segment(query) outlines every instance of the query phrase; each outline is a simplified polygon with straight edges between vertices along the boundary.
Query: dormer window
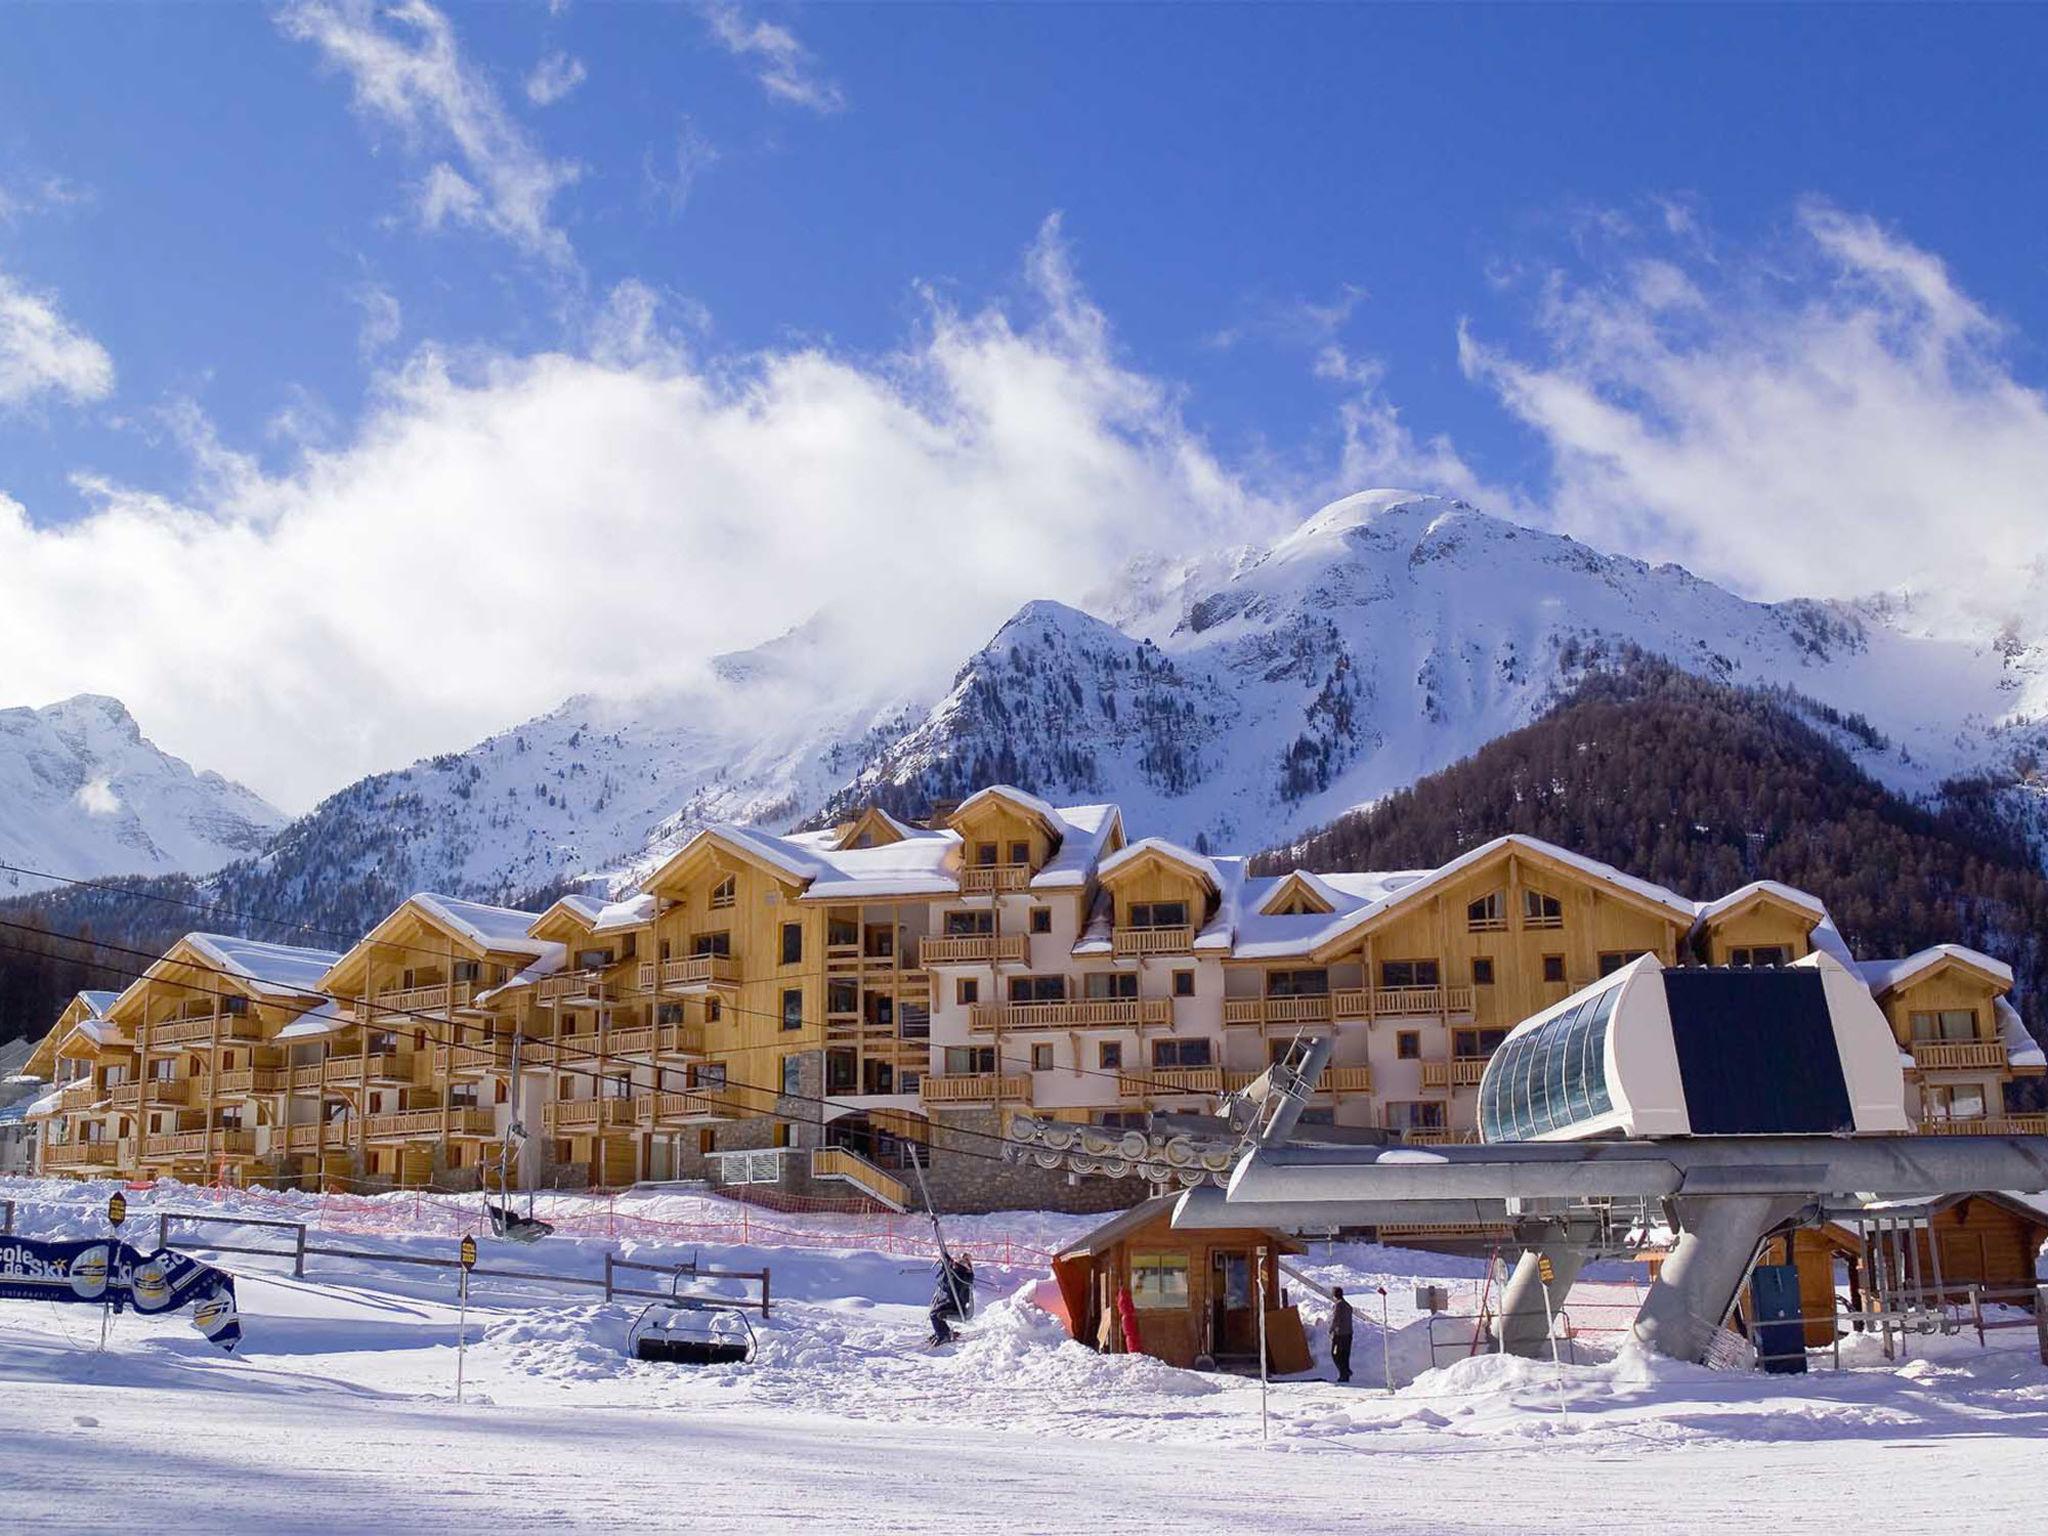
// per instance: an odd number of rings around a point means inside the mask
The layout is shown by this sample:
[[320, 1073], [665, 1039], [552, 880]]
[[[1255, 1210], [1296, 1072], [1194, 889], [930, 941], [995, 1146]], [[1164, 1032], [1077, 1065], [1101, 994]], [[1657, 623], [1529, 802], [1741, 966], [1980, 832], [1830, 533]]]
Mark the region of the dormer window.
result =
[[1188, 910], [1186, 902], [1152, 902], [1129, 904], [1127, 927], [1142, 929], [1177, 928], [1188, 925]]
[[710, 894], [709, 905], [713, 910], [733, 907], [736, 899], [736, 876], [728, 875], [715, 885]]
[[1009, 846], [1009, 862], [1013, 865], [1023, 866], [1030, 864], [1030, 846], [1028, 842], [1022, 841], [1012, 841]]
[[1533, 889], [1524, 889], [1522, 894], [1523, 920], [1524, 927], [1553, 929], [1562, 927], [1562, 905], [1558, 898]]
[[975, 864], [981, 867], [994, 867], [998, 861], [998, 846], [994, 841], [976, 843], [975, 851]]
[[1467, 927], [1470, 932], [1489, 932], [1505, 930], [1507, 924], [1505, 914], [1505, 903], [1501, 892], [1494, 891], [1468, 904], [1467, 913]]

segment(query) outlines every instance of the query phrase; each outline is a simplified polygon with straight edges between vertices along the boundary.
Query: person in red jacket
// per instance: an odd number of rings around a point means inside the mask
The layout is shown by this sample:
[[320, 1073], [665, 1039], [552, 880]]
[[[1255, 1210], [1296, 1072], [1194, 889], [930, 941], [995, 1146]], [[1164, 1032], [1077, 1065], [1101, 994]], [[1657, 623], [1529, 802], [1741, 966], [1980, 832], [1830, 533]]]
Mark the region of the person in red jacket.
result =
[[1117, 1290], [1115, 1303], [1124, 1353], [1143, 1353], [1134, 1302], [1128, 1285], [1121, 1285]]

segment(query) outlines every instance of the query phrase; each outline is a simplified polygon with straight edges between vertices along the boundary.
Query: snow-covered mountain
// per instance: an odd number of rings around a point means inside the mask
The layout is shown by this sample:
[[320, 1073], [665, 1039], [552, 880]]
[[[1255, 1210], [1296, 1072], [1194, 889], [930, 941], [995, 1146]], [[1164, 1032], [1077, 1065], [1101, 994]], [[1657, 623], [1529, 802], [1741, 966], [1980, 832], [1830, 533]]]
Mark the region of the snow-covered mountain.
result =
[[[0, 709], [0, 863], [68, 876], [207, 871], [263, 848], [285, 817], [252, 791], [213, 772], [200, 772], [150, 743], [124, 705], [111, 697], [81, 695], [46, 707]], [[48, 883], [0, 870], [0, 893], [23, 891]]]

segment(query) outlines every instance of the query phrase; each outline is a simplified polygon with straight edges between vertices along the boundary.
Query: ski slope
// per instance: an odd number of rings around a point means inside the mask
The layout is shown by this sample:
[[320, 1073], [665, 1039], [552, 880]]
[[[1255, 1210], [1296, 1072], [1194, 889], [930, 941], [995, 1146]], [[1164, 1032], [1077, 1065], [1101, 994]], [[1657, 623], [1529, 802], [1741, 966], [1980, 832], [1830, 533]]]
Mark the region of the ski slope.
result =
[[[557, 1236], [529, 1249], [482, 1238], [483, 1263], [565, 1275], [601, 1274], [604, 1254], [773, 1270], [775, 1304], [754, 1365], [697, 1369], [635, 1363], [622, 1350], [634, 1306], [522, 1282], [478, 1279], [468, 1314], [465, 1403], [453, 1401], [458, 1309], [449, 1271], [315, 1257], [300, 1280], [282, 1260], [235, 1256], [245, 1346], [226, 1357], [177, 1319], [118, 1318], [102, 1355], [92, 1308], [0, 1302], [0, 1489], [9, 1526], [425, 1530], [538, 1530], [634, 1523], [685, 1530], [1069, 1531], [1167, 1523], [1244, 1531], [1491, 1531], [1571, 1527], [1702, 1531], [1769, 1514], [1810, 1514], [1821, 1489], [1851, 1518], [1992, 1533], [2038, 1528], [2034, 1469], [2048, 1428], [2048, 1378], [2029, 1331], [1913, 1343], [1912, 1360], [1887, 1366], [1864, 1341], [1845, 1351], [1846, 1370], [1787, 1380], [1674, 1365], [1613, 1347], [1635, 1287], [1626, 1267], [1604, 1270], [1573, 1306], [1586, 1320], [1575, 1366], [1470, 1356], [1453, 1346], [1432, 1370], [1411, 1281], [1438, 1277], [1469, 1311], [1482, 1265], [1362, 1244], [1312, 1252], [1304, 1265], [1318, 1280], [1342, 1282], [1360, 1305], [1353, 1387], [1306, 1378], [1272, 1384], [1269, 1439], [1261, 1443], [1258, 1384], [1082, 1349], [1033, 1303], [1037, 1254], [1090, 1226], [1088, 1220], [1032, 1214], [962, 1220], [948, 1234], [981, 1257], [981, 1312], [964, 1344], [934, 1356], [919, 1352], [931, 1282], [909, 1224], [892, 1224], [877, 1247], [838, 1246], [859, 1218], [776, 1218], [755, 1244], [651, 1242], [654, 1223], [717, 1218], [722, 1201], [654, 1194], [612, 1206], [562, 1199], [542, 1214], [613, 1224], [642, 1236]], [[354, 1206], [317, 1240], [384, 1254], [453, 1256], [449, 1209], [393, 1199], [381, 1232]], [[16, 1181], [18, 1231], [96, 1233], [105, 1190]], [[130, 1240], [154, 1238], [153, 1210], [215, 1208], [169, 1187], [132, 1195]], [[228, 1212], [275, 1214], [275, 1200], [227, 1197]], [[1321, 1358], [1320, 1302], [1304, 1301]], [[1384, 1358], [1377, 1285], [1389, 1288]]]

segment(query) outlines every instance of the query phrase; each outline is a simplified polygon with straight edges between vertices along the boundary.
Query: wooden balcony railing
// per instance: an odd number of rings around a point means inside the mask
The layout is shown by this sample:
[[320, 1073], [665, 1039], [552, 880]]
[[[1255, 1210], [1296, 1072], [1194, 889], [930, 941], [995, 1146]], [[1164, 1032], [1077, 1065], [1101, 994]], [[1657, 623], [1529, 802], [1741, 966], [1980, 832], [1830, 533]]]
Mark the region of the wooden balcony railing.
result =
[[1187, 953], [1192, 947], [1195, 931], [1191, 924], [1145, 928], [1115, 928], [1112, 934], [1112, 946], [1114, 954], [1128, 956], [1143, 956]]
[[288, 1151], [299, 1152], [322, 1150], [345, 1150], [352, 1146], [355, 1127], [352, 1121], [335, 1121], [322, 1124], [293, 1125], [286, 1128], [286, 1146]]
[[1983, 1135], [2000, 1136], [2023, 1135], [2048, 1135], [2048, 1114], [2025, 1114], [1962, 1118], [1923, 1118], [1918, 1125], [1919, 1133], [1929, 1135]]
[[240, 1040], [260, 1037], [262, 1028], [260, 1020], [252, 1014], [244, 1013], [169, 1020], [151, 1024], [148, 1029], [148, 1040], [151, 1048], [163, 1048], [215, 1039], [215, 1024], [219, 1025], [218, 1038]]
[[580, 1100], [557, 1100], [543, 1105], [543, 1124], [549, 1131], [588, 1132], [604, 1128], [624, 1128], [634, 1126], [641, 1117], [633, 1098], [603, 1098]]
[[960, 875], [961, 892], [978, 894], [1018, 892], [1028, 889], [1032, 873], [1030, 866], [1025, 864], [996, 864], [992, 865], [970, 865], [963, 868]]
[[309, 1089], [319, 1089], [325, 1080], [325, 1063], [316, 1062], [294, 1066], [289, 1069], [289, 1085], [292, 1090]]
[[1914, 1041], [1910, 1047], [1915, 1068], [1919, 1070], [1944, 1070], [2003, 1069], [2007, 1064], [2008, 1058], [2004, 1044], [1998, 1041], [1948, 1042]]
[[241, 1069], [220, 1074], [217, 1084], [218, 1093], [225, 1096], [260, 1094], [282, 1091], [286, 1082], [286, 1074], [283, 1069], [271, 1067]]
[[[1370, 1013], [1347, 1013], [1341, 1007], [1339, 1012], [1345, 1016], [1397, 1017], [1471, 1013], [1473, 1006], [1473, 989], [1468, 986], [1371, 988], [1369, 1000]], [[1355, 993], [1345, 1001], [1356, 1002]]]
[[1491, 1056], [1454, 1056], [1450, 1062], [1450, 1085], [1454, 1087], [1476, 1087], [1483, 1077]]
[[536, 1001], [540, 1006], [571, 1005], [586, 1005], [618, 1000], [618, 989], [615, 983], [606, 981], [600, 971], [574, 971], [544, 978], [536, 990]]
[[453, 1045], [446, 1048], [447, 1070], [453, 1073], [504, 1071], [509, 1069], [511, 1057], [511, 1040], [502, 1038]]
[[[106, 1093], [90, 1078], [68, 1084], [62, 1089], [59, 1107], [64, 1110], [75, 1110], [84, 1108], [99, 1101]], [[112, 1092], [118, 1098], [118, 1088]]]
[[[1340, 1096], [1372, 1093], [1372, 1068], [1368, 1065], [1326, 1066], [1318, 1077], [1316, 1095]], [[1241, 1090], [1262, 1074], [1244, 1069], [1226, 1069], [1224, 1076], [1224, 1091], [1233, 1092]]]
[[1478, 1141], [1477, 1130], [1458, 1130], [1447, 1128], [1414, 1128], [1399, 1130], [1405, 1144], [1422, 1145], [1472, 1144]]
[[1022, 934], [982, 935], [925, 938], [920, 944], [919, 957], [925, 965], [961, 963], [1022, 963], [1028, 955], [1028, 937]]
[[704, 1123], [710, 1121], [735, 1119], [739, 1112], [728, 1090], [708, 1087], [700, 1090], [684, 1090], [641, 1095], [632, 1100], [634, 1118], [642, 1124]]
[[53, 1168], [70, 1167], [112, 1167], [119, 1161], [118, 1142], [107, 1140], [50, 1144], [41, 1148], [40, 1159], [44, 1166]]
[[975, 1033], [1092, 1028], [1128, 1028], [1165, 1027], [1173, 1023], [1173, 1002], [1165, 998], [1138, 998], [1035, 1004], [978, 1004], [970, 1010], [970, 1030]]
[[657, 981], [661, 991], [701, 990], [713, 986], [737, 986], [742, 978], [738, 961], [734, 956], [705, 955], [641, 963], [638, 969], [639, 989], [644, 992], [655, 990]]
[[[116, 1109], [122, 1110], [139, 1111], [142, 1101], [142, 1083], [138, 1080], [115, 1085], [109, 1092], [111, 1101]], [[66, 1107], [72, 1107], [67, 1103]]]
[[381, 1052], [367, 1056], [337, 1056], [328, 1058], [324, 1065], [325, 1082], [345, 1084], [365, 1079], [381, 1082], [408, 1081], [411, 1075], [411, 1057], [393, 1052]]
[[920, 1101], [927, 1103], [953, 1104], [994, 1102], [1029, 1103], [1031, 1098], [1031, 1080], [1027, 1075], [967, 1074], [924, 1075], [919, 1081]]
[[148, 1136], [143, 1139], [143, 1154], [148, 1157], [249, 1156], [255, 1152], [255, 1132], [249, 1129], [216, 1129], [210, 1132], [203, 1130]]
[[650, 1057], [658, 1054], [689, 1056], [701, 1056], [704, 1052], [704, 1028], [700, 1023], [613, 1029], [606, 1038], [604, 1048], [607, 1055], [621, 1057]]
[[379, 990], [371, 1001], [372, 1011], [410, 1015], [423, 1014], [446, 1016], [456, 1010], [470, 1006], [476, 989], [473, 983], [443, 983]]
[[204, 1104], [209, 1095], [210, 1079], [203, 1075], [175, 1078], [152, 1078], [140, 1080], [139, 1086], [147, 1090], [141, 1097], [141, 1102], [152, 1104], [183, 1107], [196, 1107]]
[[368, 1137], [374, 1140], [403, 1139], [434, 1139], [442, 1136], [444, 1123], [449, 1136], [490, 1136], [494, 1131], [494, 1116], [490, 1109], [477, 1107], [418, 1109], [366, 1116], [365, 1126]]
[[1219, 1094], [1224, 1091], [1223, 1069], [1216, 1067], [1159, 1068], [1143, 1073], [1124, 1073], [1117, 1076], [1119, 1097], [1130, 1098], [1184, 1094]]
[[908, 1208], [912, 1193], [902, 1180], [846, 1148], [827, 1147], [814, 1150], [810, 1158], [810, 1174], [815, 1179], [845, 1182], [898, 1211]]
[[1327, 994], [1286, 997], [1226, 999], [1223, 1005], [1224, 1024], [1231, 1026], [1316, 1023], [1327, 1022], [1333, 1017], [1333, 998]]

